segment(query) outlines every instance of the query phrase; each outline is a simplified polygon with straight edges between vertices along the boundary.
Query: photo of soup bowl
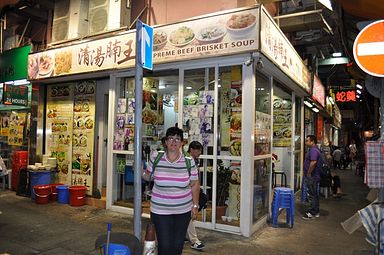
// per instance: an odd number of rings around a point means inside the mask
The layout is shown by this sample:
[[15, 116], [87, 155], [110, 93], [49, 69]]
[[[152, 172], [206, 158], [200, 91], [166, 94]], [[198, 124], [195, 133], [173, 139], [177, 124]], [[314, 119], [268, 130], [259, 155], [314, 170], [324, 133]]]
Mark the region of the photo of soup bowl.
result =
[[250, 32], [255, 29], [256, 19], [255, 15], [248, 13], [250, 14], [241, 14], [237, 15], [237, 14], [232, 15], [230, 19], [226, 22], [226, 27], [227, 31], [231, 36], [232, 37], [237, 38], [246, 36]]
[[196, 33], [196, 38], [199, 43], [202, 44], [218, 43], [218, 42], [222, 41], [223, 37], [226, 35], [226, 31], [225, 27], [221, 26], [209, 26], [198, 31], [198, 33]]

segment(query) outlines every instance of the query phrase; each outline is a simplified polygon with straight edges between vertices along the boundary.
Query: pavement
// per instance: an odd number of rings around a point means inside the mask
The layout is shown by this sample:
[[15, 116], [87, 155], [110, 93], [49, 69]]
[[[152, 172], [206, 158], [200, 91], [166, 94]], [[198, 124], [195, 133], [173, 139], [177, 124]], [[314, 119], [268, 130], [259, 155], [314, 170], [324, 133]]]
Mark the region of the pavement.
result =
[[[282, 224], [278, 228], [274, 228], [267, 224], [260, 230], [248, 238], [237, 235], [202, 229], [198, 228], [198, 235], [205, 245], [205, 249], [201, 252], [193, 250], [186, 243], [182, 254], [226, 254], [291, 255], [319, 254], [358, 255], [373, 254], [374, 248], [365, 241], [366, 231], [361, 227], [349, 235], [339, 224], [370, 203], [366, 198], [369, 191], [368, 187], [363, 184], [363, 178], [356, 175], [354, 170], [337, 170], [340, 176], [343, 192], [347, 194], [339, 199], [331, 198], [326, 199], [322, 197], [320, 201], [320, 218], [312, 220], [304, 220], [300, 217], [307, 207], [297, 199], [295, 205], [295, 222], [293, 228], [289, 228]], [[55, 203], [44, 205], [37, 205], [28, 198], [15, 195], [15, 192], [0, 190], [0, 254], [22, 255], [27, 254], [100, 254], [94, 247], [95, 240], [100, 235], [106, 233], [107, 222], [112, 222], [112, 231], [133, 233], [133, 217], [127, 215], [89, 206], [73, 207], [66, 205]], [[144, 236], [147, 219], [143, 219], [143, 234]], [[285, 217], [281, 214], [278, 220], [282, 223]]]

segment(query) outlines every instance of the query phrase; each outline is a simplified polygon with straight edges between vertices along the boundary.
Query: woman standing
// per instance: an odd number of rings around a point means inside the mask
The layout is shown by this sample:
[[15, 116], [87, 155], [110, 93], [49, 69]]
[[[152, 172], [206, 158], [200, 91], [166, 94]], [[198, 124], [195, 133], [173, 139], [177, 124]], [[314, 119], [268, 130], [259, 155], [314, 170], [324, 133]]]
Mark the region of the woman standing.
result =
[[[151, 219], [155, 226], [158, 243], [158, 255], [177, 255], [182, 254], [187, 228], [191, 218], [195, 219], [198, 212], [198, 206], [200, 186], [198, 179], [198, 172], [194, 160], [186, 159], [181, 149], [182, 143], [183, 131], [177, 127], [171, 127], [166, 131], [165, 152], [155, 166], [155, 170], [152, 176], [153, 166], [159, 152], [153, 154], [143, 175], [144, 179], [148, 179], [153, 178], [154, 184], [152, 191], [151, 204]], [[190, 170], [187, 166], [187, 160], [190, 160]]]

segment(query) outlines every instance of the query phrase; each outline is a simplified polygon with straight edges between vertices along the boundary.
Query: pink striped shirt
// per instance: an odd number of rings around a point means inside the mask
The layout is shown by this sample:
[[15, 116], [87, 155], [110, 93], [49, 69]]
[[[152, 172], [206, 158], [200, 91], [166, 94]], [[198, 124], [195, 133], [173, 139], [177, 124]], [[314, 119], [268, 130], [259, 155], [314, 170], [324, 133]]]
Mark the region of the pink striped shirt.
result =
[[[151, 212], [162, 215], [181, 214], [191, 211], [193, 203], [192, 202], [192, 193], [190, 185], [190, 182], [198, 180], [198, 171], [195, 162], [192, 158], [190, 159], [191, 165], [191, 175], [189, 176], [188, 170], [186, 164], [185, 156], [182, 153], [178, 160], [172, 163], [167, 160], [165, 152], [163, 156], [157, 165], [153, 176], [154, 178], [154, 185], [152, 190], [151, 205]], [[152, 156], [146, 170], [148, 174], [152, 174], [152, 166], [159, 152], [155, 152]]]

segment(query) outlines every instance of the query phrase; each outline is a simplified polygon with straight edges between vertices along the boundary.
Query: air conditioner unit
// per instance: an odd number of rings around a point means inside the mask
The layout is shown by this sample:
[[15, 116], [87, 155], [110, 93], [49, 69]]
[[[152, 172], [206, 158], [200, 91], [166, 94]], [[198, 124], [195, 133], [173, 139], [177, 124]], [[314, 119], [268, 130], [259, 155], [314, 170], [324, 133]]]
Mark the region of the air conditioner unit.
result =
[[[88, 28], [89, 34], [93, 34], [103, 32], [108, 30], [108, 22], [109, 4], [109, 0], [90, 0], [89, 3], [89, 24]], [[114, 15], [114, 13], [111, 14]]]
[[52, 28], [52, 42], [61, 41], [68, 39], [69, 17], [70, 1], [68, 0], [59, 0], [61, 1], [56, 1], [54, 7], [53, 21]]
[[52, 28], [52, 42], [56, 42], [86, 36], [88, 31], [88, 0], [60, 0], [55, 2], [54, 12], [54, 16]]
[[117, 29], [129, 25], [130, 23], [131, 10], [127, 3], [129, 0], [89, 0], [89, 34], [94, 34]]

